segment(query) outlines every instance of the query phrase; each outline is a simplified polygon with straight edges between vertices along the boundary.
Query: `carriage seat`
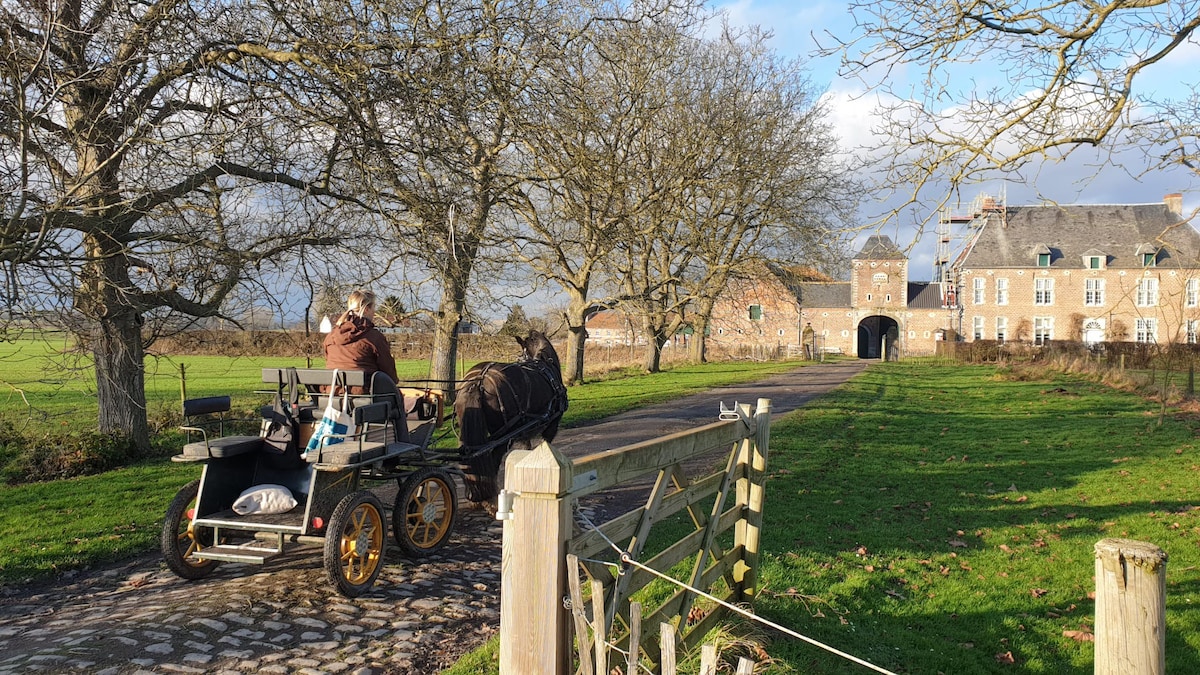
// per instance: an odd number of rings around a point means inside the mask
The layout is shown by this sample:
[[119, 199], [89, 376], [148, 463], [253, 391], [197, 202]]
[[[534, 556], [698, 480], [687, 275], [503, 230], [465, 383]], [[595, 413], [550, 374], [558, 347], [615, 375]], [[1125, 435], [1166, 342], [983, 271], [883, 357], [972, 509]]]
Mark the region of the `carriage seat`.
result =
[[[224, 435], [225, 423], [231, 421], [225, 416], [231, 410], [231, 396], [214, 396], [183, 401], [183, 413], [186, 423], [179, 428], [187, 433], [189, 442], [184, 445], [182, 455], [188, 459], [226, 458], [245, 454], [259, 450], [262, 446], [263, 440], [260, 436]], [[201, 435], [199, 441], [190, 441], [197, 434]]]
[[378, 429], [385, 429], [394, 418], [393, 405], [388, 400], [356, 407], [353, 412], [353, 419], [357, 430], [355, 434], [344, 436], [341, 443], [325, 444], [315, 451], [309, 451], [306, 455], [307, 462], [315, 464], [350, 465], [371, 461], [383, 456], [388, 449], [388, 442], [376, 440], [379, 436]]

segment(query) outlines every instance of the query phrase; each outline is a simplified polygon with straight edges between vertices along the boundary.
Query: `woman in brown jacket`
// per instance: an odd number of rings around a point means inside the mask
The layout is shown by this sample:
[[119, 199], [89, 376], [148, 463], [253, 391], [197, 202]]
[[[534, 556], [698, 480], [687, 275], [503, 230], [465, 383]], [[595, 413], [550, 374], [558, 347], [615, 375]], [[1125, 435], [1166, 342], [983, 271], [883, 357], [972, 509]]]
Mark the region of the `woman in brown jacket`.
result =
[[[408, 428], [404, 421], [406, 408], [403, 395], [395, 386], [398, 379], [395, 362], [386, 339], [373, 323], [376, 299], [373, 292], [360, 289], [351, 293], [347, 301], [348, 310], [340, 316], [334, 328], [324, 339], [324, 349], [327, 369], [354, 370], [364, 371], [366, 382], [371, 382], [371, 394], [375, 400], [390, 393], [396, 397], [395, 404], [400, 411], [400, 422], [395, 427], [395, 441], [409, 442]], [[371, 377], [376, 371], [390, 377], [390, 382], [382, 383]], [[362, 394], [364, 388], [350, 387], [350, 395]]]
[[373, 292], [359, 289], [350, 294], [347, 303], [348, 310], [340, 316], [333, 329], [323, 341], [327, 369], [362, 370], [369, 380], [371, 375], [378, 371], [388, 375], [395, 383], [398, 379], [395, 362], [386, 339], [373, 323], [375, 312], [375, 296]]

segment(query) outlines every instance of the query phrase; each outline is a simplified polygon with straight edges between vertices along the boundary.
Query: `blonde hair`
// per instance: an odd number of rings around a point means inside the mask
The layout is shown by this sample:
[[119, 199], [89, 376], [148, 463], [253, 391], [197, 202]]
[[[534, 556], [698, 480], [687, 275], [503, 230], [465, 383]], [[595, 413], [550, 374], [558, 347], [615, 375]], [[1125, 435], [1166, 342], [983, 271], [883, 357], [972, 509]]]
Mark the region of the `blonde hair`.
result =
[[374, 308], [376, 301], [376, 295], [371, 291], [363, 289], [357, 289], [348, 296], [347, 303], [347, 313], [352, 313], [361, 315], [364, 308]]

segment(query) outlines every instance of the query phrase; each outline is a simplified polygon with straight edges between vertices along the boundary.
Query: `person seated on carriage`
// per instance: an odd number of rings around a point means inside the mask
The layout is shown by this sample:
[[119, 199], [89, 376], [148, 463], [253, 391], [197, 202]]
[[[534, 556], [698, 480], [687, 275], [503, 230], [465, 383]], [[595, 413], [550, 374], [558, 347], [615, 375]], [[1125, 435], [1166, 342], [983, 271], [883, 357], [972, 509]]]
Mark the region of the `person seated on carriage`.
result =
[[[405, 410], [403, 397], [394, 384], [398, 381], [395, 361], [386, 338], [376, 327], [374, 323], [376, 296], [371, 290], [359, 289], [352, 292], [347, 299], [347, 309], [338, 319], [331, 332], [325, 337], [323, 345], [327, 369], [354, 370], [362, 371], [366, 379], [372, 383], [370, 394], [377, 396], [393, 392], [397, 398], [397, 404], [402, 420]], [[407, 426], [402, 423], [397, 425], [397, 440], [407, 441]], [[362, 387], [351, 387], [350, 395], [366, 393]], [[386, 375], [389, 380], [385, 385], [375, 373]]]

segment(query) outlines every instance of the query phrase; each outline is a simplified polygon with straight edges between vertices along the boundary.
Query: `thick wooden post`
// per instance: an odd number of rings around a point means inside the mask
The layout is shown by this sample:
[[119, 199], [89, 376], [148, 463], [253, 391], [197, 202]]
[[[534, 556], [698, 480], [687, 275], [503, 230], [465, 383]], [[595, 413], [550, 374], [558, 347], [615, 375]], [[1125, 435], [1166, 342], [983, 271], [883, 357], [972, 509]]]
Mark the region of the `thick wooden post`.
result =
[[747, 466], [747, 477], [738, 480], [736, 487], [737, 504], [745, 506], [745, 517], [737, 522], [735, 529], [735, 546], [743, 546], [744, 554], [741, 562], [736, 565], [733, 572], [740, 602], [752, 602], [755, 596], [760, 555], [760, 540], [765, 494], [765, 475], [770, 433], [771, 399], [759, 398], [753, 419], [755, 434], [742, 442], [739, 460]]
[[569, 624], [570, 616], [562, 601], [567, 593], [565, 553], [572, 526], [570, 501], [565, 496], [571, 484], [572, 468], [570, 461], [543, 442], [532, 451], [512, 451], [506, 462], [505, 490], [519, 493], [514, 501], [511, 519], [504, 521], [502, 559], [500, 659], [500, 675], [569, 675], [572, 658]]
[[1152, 544], [1126, 539], [1109, 538], [1099, 541], [1095, 546], [1096, 607], [1095, 644], [1095, 675], [1164, 675], [1165, 671], [1165, 573], [1167, 554], [1160, 548]]

